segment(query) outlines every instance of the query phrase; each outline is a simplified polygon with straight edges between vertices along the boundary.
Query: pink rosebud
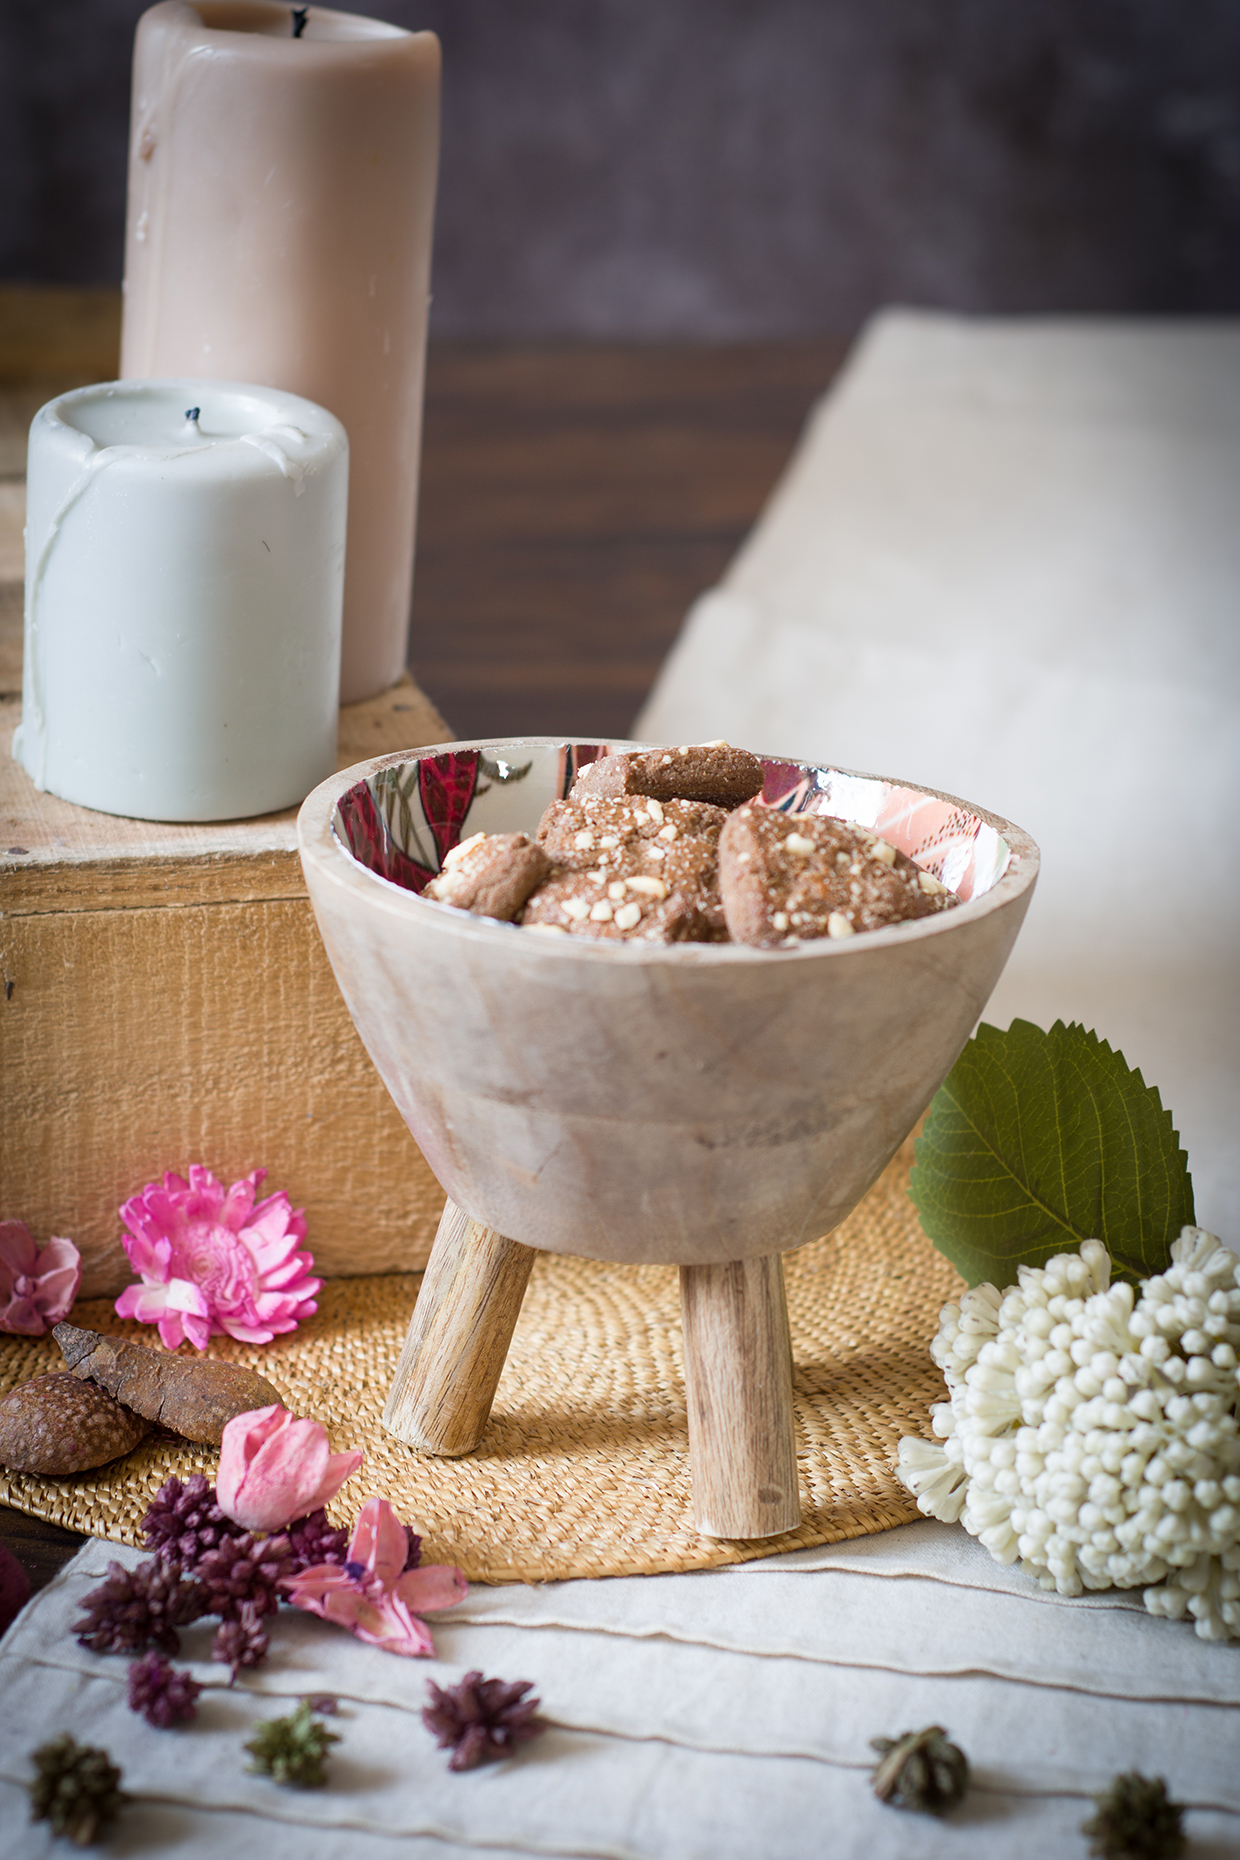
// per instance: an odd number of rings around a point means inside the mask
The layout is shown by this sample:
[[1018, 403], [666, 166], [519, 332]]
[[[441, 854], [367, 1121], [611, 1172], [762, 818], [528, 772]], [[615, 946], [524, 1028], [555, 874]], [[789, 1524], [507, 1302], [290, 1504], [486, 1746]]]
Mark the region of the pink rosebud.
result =
[[465, 1598], [469, 1587], [461, 1571], [453, 1566], [432, 1565], [404, 1571], [409, 1539], [389, 1502], [374, 1496], [363, 1505], [351, 1539], [347, 1563], [316, 1565], [280, 1582], [294, 1606], [345, 1627], [364, 1642], [406, 1657], [434, 1655], [433, 1640], [419, 1614], [450, 1608]]
[[236, 1415], [224, 1428], [216, 1487], [217, 1500], [224, 1513], [250, 1531], [276, 1531], [326, 1504], [363, 1463], [360, 1450], [332, 1455], [325, 1430], [319, 1422], [295, 1417], [278, 1404]]
[[0, 1329], [15, 1334], [39, 1336], [69, 1314], [81, 1281], [81, 1263], [79, 1251], [71, 1240], [53, 1236], [42, 1249], [38, 1249], [26, 1225], [20, 1221], [0, 1221]]

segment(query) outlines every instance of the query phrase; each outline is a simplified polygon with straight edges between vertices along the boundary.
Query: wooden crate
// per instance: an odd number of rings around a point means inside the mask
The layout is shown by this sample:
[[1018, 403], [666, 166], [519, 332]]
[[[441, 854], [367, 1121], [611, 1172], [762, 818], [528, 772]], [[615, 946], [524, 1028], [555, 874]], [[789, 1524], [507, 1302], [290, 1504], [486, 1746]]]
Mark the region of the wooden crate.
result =
[[[119, 1243], [118, 1203], [166, 1169], [204, 1161], [226, 1182], [258, 1166], [306, 1212], [315, 1263], [330, 1275], [423, 1265], [445, 1198], [364, 1054], [326, 961], [302, 882], [292, 810], [255, 821], [196, 827], [143, 823], [96, 813], [39, 793], [8, 752], [19, 711], [22, 486], [0, 463], [0, 1090], [0, 1218], [23, 1218], [40, 1241], [53, 1232], [73, 1238], [84, 1254], [86, 1294], [112, 1293], [133, 1277]], [[450, 739], [451, 730], [409, 679], [379, 698], [341, 710], [338, 766], [378, 753]], [[8, 411], [14, 464], [23, 407], [0, 407], [0, 443]]]

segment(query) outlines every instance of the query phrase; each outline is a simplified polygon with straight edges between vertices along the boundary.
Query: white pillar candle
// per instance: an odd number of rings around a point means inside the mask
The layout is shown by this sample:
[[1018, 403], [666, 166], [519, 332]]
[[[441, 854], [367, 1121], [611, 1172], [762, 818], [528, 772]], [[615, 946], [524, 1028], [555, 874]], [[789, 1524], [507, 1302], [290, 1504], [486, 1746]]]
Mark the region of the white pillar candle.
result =
[[348, 439], [335, 416], [297, 396], [234, 383], [174, 380], [107, 384], [74, 391], [46, 404], [32, 422], [28, 459], [23, 717], [12, 750], [38, 787], [99, 811], [171, 822], [249, 817], [295, 804], [334, 768], [348, 477]]
[[412, 33], [349, 13], [311, 6], [297, 38], [291, 8], [255, 0], [165, 0], [142, 15], [135, 40], [121, 372], [125, 378], [188, 375], [259, 382], [306, 396], [337, 414], [350, 436], [351, 481], [342, 678], [342, 701], [360, 700], [392, 685], [404, 670], [409, 625], [439, 121], [439, 42], [432, 32]]

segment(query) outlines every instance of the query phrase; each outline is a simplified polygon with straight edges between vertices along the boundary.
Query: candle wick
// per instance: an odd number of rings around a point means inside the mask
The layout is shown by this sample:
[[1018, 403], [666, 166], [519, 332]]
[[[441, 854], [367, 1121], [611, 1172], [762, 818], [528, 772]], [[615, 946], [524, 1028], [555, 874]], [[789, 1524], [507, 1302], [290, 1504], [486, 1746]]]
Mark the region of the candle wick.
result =
[[186, 410], [185, 416], [186, 422], [197, 428], [201, 409], [196, 406]]
[[306, 26], [309, 7], [295, 7], [291, 9], [292, 17], [292, 37], [296, 39], [301, 37]]

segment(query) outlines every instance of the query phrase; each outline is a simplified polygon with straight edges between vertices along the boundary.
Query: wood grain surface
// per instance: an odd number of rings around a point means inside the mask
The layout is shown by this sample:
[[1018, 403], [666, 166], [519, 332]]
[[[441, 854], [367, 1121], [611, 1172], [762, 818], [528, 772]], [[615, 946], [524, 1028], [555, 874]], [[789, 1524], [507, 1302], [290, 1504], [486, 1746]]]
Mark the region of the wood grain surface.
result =
[[690, 1265], [679, 1269], [688, 1423], [695, 1519], [703, 1535], [747, 1539], [774, 1536], [798, 1526], [800, 1518], [792, 1389], [792, 1361], [782, 1262], [779, 1254], [719, 1265]]
[[454, 1458], [472, 1451], [482, 1439], [536, 1255], [534, 1250], [513, 1242], [472, 1219], [447, 1200], [382, 1418], [389, 1431], [418, 1452]]

